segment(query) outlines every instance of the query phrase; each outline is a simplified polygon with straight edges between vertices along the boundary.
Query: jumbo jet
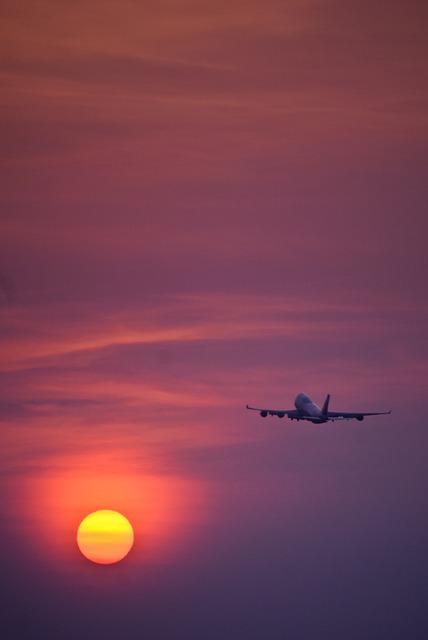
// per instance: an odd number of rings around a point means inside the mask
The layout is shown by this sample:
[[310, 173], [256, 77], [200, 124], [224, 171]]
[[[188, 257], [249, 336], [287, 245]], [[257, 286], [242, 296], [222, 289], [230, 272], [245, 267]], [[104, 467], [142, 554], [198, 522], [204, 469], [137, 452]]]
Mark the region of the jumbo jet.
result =
[[292, 420], [303, 420], [318, 424], [325, 423], [329, 421], [355, 419], [359, 421], [363, 420], [365, 416], [380, 415], [386, 415], [391, 413], [391, 410], [384, 412], [373, 412], [375, 413], [359, 412], [352, 413], [346, 412], [337, 412], [329, 411], [330, 393], [327, 396], [321, 409], [304, 393], [299, 393], [295, 399], [295, 409], [291, 410], [285, 410], [263, 409], [247, 406], [245, 407], [250, 410], [258, 411], [263, 419], [269, 415], [281, 418], [287, 417]]

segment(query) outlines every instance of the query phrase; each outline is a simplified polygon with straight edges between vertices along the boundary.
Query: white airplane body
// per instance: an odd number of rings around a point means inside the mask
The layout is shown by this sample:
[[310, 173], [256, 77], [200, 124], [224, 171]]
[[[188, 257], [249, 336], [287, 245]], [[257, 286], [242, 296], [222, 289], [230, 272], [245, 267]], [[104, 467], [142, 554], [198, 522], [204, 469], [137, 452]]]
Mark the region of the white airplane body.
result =
[[380, 415], [387, 415], [392, 411], [382, 412], [337, 412], [329, 411], [330, 394], [328, 394], [321, 409], [304, 393], [299, 393], [295, 399], [295, 409], [288, 410], [263, 409], [247, 406], [245, 407], [250, 410], [258, 411], [263, 418], [269, 415], [281, 418], [287, 417], [292, 420], [304, 420], [316, 424], [321, 424], [330, 421], [355, 419], [359, 421], [363, 420], [365, 416]]

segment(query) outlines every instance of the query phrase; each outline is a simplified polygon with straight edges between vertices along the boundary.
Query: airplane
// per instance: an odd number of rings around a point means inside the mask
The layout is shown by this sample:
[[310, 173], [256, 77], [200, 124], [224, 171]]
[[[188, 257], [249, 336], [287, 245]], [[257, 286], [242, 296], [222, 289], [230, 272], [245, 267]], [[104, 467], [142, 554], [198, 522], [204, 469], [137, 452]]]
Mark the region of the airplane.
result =
[[374, 412], [370, 413], [364, 412], [357, 412], [353, 413], [345, 412], [337, 412], [329, 411], [330, 393], [327, 396], [321, 409], [304, 393], [299, 393], [295, 399], [295, 409], [291, 410], [285, 410], [263, 409], [251, 407], [247, 404], [246, 408], [250, 410], [258, 411], [261, 417], [265, 418], [269, 415], [281, 418], [287, 417], [292, 420], [304, 420], [316, 424], [321, 424], [330, 421], [355, 419], [359, 421], [363, 420], [365, 416], [380, 415], [386, 415], [391, 413], [391, 410], [384, 412]]

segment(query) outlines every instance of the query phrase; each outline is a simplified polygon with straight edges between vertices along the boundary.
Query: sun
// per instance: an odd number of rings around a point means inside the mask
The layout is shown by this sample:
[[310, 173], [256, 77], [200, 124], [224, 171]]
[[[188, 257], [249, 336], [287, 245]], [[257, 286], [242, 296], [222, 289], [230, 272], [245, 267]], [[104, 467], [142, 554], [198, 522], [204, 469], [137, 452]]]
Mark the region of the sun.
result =
[[100, 564], [110, 564], [118, 562], [124, 558], [129, 552], [133, 545], [134, 539], [134, 534], [133, 529], [129, 521], [123, 515], [116, 511], [110, 510], [101, 510], [91, 513], [82, 520], [77, 532], [77, 543], [80, 550], [83, 555], [92, 562]]

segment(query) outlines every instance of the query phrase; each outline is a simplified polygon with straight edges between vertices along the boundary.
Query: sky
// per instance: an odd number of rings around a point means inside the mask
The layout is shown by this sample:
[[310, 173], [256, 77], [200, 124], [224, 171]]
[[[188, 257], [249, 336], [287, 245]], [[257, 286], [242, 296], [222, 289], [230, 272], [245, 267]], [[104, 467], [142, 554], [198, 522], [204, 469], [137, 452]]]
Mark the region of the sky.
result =
[[[427, 638], [427, 538], [427, 249], [427, 6], [421, 0], [343, 2], [338, 0], [182, 0], [78, 0], [72, 3], [20, 0], [1, 7], [2, 142], [0, 268], [0, 441], [1, 636], [10, 640], [92, 639], [209, 640], [394, 640]], [[136, 543], [127, 557], [115, 565], [95, 565], [81, 555], [75, 536], [82, 518], [98, 509], [117, 509], [133, 524]], [[330, 392], [332, 411], [393, 411], [364, 421], [314, 425], [261, 417], [244, 405], [289, 409], [301, 390], [321, 404]]]

